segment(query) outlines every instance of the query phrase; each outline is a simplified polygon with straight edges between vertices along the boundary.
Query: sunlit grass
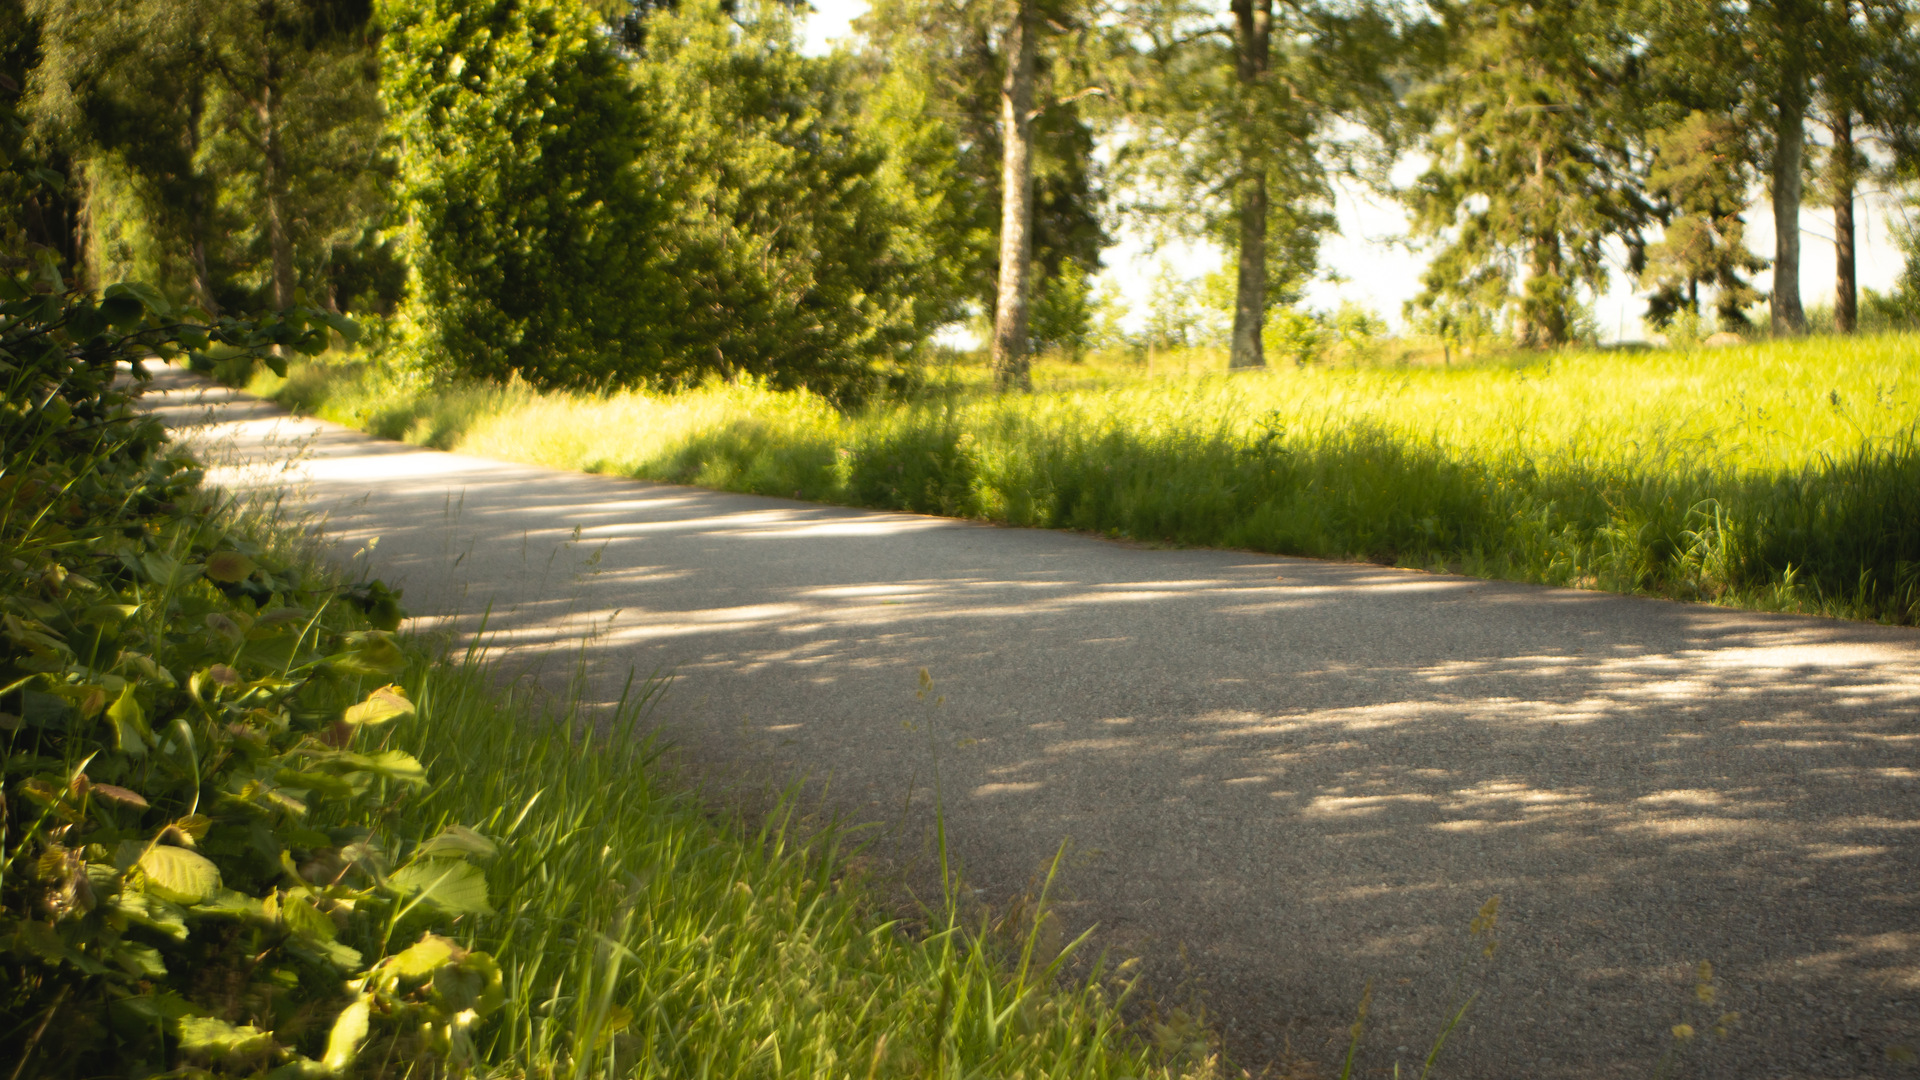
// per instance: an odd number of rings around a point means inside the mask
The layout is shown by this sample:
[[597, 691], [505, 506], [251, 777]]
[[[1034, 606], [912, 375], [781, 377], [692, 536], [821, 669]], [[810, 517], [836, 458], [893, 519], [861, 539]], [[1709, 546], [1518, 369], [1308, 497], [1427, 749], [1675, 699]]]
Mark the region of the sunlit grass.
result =
[[538, 395], [521, 386], [412, 389], [368, 366], [304, 367], [283, 385], [255, 384], [287, 404], [394, 438], [499, 458], [760, 493], [1087, 530], [1140, 539], [1463, 569], [1474, 574], [1911, 622], [1920, 593], [1920, 454], [1913, 439], [1920, 394], [1920, 337], [1889, 335], [1855, 340], [1821, 338], [1692, 351], [1567, 351], [1461, 366], [1285, 366], [1230, 376], [1216, 353], [1113, 359], [1037, 365], [1035, 394], [995, 397], [975, 364], [933, 365], [922, 395], [843, 416], [815, 397], [720, 383], [680, 394]]
[[[1097, 969], [1076, 981], [1060, 975], [1066, 948], [1041, 902], [998, 922], [956, 903], [957, 889], [933, 898], [910, 930], [887, 912], [849, 863], [851, 840], [830, 822], [804, 821], [790, 801], [763, 820], [717, 818], [658, 764], [646, 740], [634, 738], [631, 707], [595, 717], [572, 702], [541, 710], [496, 688], [481, 665], [454, 663], [416, 669], [407, 686], [419, 709], [395, 740], [420, 756], [435, 781], [427, 795], [400, 808], [399, 830], [431, 835], [446, 823], [468, 823], [499, 843], [488, 877], [496, 914], [464, 923], [462, 945], [492, 953], [504, 972], [506, 1004], [475, 1039], [479, 1058], [502, 1075], [545, 1077], [818, 1077], [985, 1076], [1151, 1078], [1206, 1074], [1214, 1067], [1205, 1047], [1174, 1061], [1121, 1027], [1118, 980]], [[412, 1062], [393, 1061], [385, 1072], [404, 1075]]]

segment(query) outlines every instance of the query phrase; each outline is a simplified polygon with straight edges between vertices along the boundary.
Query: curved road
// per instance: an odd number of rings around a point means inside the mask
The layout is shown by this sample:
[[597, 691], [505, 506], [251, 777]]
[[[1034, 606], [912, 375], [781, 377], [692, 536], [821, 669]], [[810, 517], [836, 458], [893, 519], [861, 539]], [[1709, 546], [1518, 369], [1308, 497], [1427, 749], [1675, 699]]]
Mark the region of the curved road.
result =
[[[970, 883], [995, 904], [1021, 892], [1069, 837], [1063, 913], [1072, 930], [1097, 921], [1099, 946], [1146, 958], [1159, 993], [1202, 1001], [1242, 1063], [1305, 1056], [1333, 1075], [1363, 986], [1375, 987], [1363, 1075], [1415, 1065], [1466, 989], [1483, 988], [1438, 1075], [1492, 1077], [1648, 1076], [1683, 1019], [1701, 1030], [1683, 1049], [1689, 1074], [1732, 1077], [1915, 1076], [1920, 1031], [1920, 638], [1913, 631], [1230, 551], [1145, 549], [1075, 535], [849, 509], [531, 468], [385, 443], [164, 373], [150, 402], [174, 423], [212, 420], [194, 436], [227, 464], [213, 479], [232, 488], [291, 486], [323, 513], [344, 554], [380, 537], [370, 557], [416, 612], [491, 612], [511, 656], [562, 673], [583, 655], [597, 694], [614, 694], [629, 669], [675, 674], [655, 719], [714, 774], [830, 777], [827, 800], [866, 819], [911, 820], [901, 835], [922, 836], [936, 746], [949, 831]], [[1465, 978], [1469, 920], [1489, 895], [1500, 894], [1499, 951]], [[1717, 1001], [1695, 1001], [1695, 964], [1713, 963]], [[936, 709], [914, 698], [923, 665], [946, 700]], [[1724, 1041], [1704, 1030], [1724, 1010], [1741, 1016]]]

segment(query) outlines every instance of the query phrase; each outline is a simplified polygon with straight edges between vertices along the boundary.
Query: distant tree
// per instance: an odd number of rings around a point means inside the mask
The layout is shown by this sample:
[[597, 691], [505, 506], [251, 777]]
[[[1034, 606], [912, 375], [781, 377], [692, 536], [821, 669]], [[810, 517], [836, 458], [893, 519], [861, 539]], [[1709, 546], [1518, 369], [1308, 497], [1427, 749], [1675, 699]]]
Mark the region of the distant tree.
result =
[[1216, 10], [1185, 0], [1155, 0], [1130, 6], [1127, 27], [1138, 58], [1124, 106], [1129, 139], [1119, 157], [1138, 212], [1155, 228], [1175, 236], [1211, 239], [1233, 253], [1236, 261], [1230, 363], [1234, 368], [1264, 365], [1263, 324], [1269, 309], [1293, 303], [1316, 266], [1320, 238], [1334, 227], [1330, 172], [1356, 162], [1355, 147], [1334, 138], [1337, 123], [1360, 121], [1378, 135], [1392, 130], [1394, 56], [1408, 45], [1385, 15], [1366, 5], [1288, 4], [1276, 9], [1270, 0], [1234, 0], [1224, 20]]
[[1920, 29], [1909, 5], [1888, 0], [1832, 0], [1828, 24], [1833, 28], [1817, 73], [1816, 111], [1830, 136], [1817, 173], [1817, 185], [1834, 213], [1835, 269], [1834, 321], [1836, 333], [1853, 333], [1858, 321], [1857, 252], [1855, 210], [1859, 185], [1874, 167], [1864, 151], [1864, 144], [1875, 141], [1895, 151], [1896, 158], [1911, 161], [1920, 147]]
[[88, 205], [93, 262], [123, 257], [104, 244], [116, 235], [150, 237], [136, 257], [150, 264], [125, 268], [165, 283], [185, 280], [185, 291], [210, 312], [259, 299], [288, 308], [302, 283], [331, 300], [335, 243], [369, 234], [382, 211], [380, 131], [370, 10], [362, 0], [137, 0], [97, 5], [28, 0], [40, 34], [39, 61], [31, 76], [30, 108], [42, 139], [73, 154], [77, 184]]
[[1062, 260], [1058, 273], [1047, 275], [1042, 267], [1036, 266], [1033, 277], [1037, 284], [1030, 314], [1031, 337], [1039, 347], [1058, 349], [1074, 362], [1080, 361], [1093, 339], [1095, 312], [1093, 280], [1075, 260]]
[[1753, 178], [1744, 132], [1734, 118], [1695, 111], [1674, 126], [1651, 132], [1652, 155], [1647, 180], [1648, 192], [1667, 212], [1662, 239], [1646, 248], [1641, 284], [1651, 288], [1649, 321], [1663, 327], [1681, 310], [1700, 312], [1699, 288], [1703, 283], [1716, 289], [1716, 306], [1722, 326], [1744, 326], [1747, 322], [1746, 309], [1759, 298], [1746, 276], [1767, 266], [1746, 247], [1744, 212]]
[[1496, 301], [1521, 344], [1550, 347], [1572, 341], [1580, 288], [1599, 292], [1606, 284], [1605, 243], [1641, 228], [1650, 211], [1633, 178], [1631, 132], [1617, 89], [1630, 80], [1634, 41], [1609, 7], [1566, 0], [1470, 0], [1438, 4], [1447, 36], [1447, 59], [1439, 75], [1414, 94], [1415, 106], [1431, 120], [1424, 146], [1432, 164], [1407, 194], [1417, 232], [1443, 242], [1423, 277], [1424, 291], [1415, 301], [1417, 308]]

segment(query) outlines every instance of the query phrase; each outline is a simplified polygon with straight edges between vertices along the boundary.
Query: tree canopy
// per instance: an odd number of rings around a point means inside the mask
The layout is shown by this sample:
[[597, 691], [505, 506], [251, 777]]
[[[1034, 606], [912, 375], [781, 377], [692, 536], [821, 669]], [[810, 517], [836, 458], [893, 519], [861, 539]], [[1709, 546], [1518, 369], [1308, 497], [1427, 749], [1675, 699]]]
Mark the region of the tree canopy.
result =
[[[1584, 307], [1620, 271], [1645, 294], [1652, 324], [1707, 310], [1737, 326], [1763, 301], [1777, 332], [1802, 328], [1798, 238], [1804, 201], [1829, 206], [1835, 222], [1835, 328], [1855, 325], [1854, 208], [1873, 176], [1912, 177], [1920, 146], [1920, 33], [1909, 5], [1891, 0], [1687, 0], [1600, 6], [1561, 0], [1434, 0], [1420, 7], [1365, 0], [877, 0], [833, 55], [804, 55], [794, 6], [760, 0], [0, 0], [0, 91], [19, 111], [0, 149], [55, 179], [25, 184], [13, 169], [1, 232], [14, 252], [49, 251], [85, 282], [136, 276], [207, 312], [297, 304], [392, 318], [375, 340], [422, 377], [511, 379], [552, 387], [685, 386], [713, 376], [812, 389], [844, 404], [908, 385], [933, 334], [968, 318], [990, 318], [1003, 384], [1020, 387], [1031, 348], [1084, 352], [1096, 321], [1094, 278], [1121, 230], [1213, 243], [1233, 261], [1231, 362], [1263, 364], [1268, 315], [1298, 303], [1333, 227], [1333, 181], [1344, 176], [1388, 192], [1389, 165], [1417, 151], [1428, 164], [1402, 197], [1431, 256], [1411, 315], [1441, 335], [1500, 326], [1520, 344], [1555, 346], [1577, 335]], [[1763, 200], [1776, 220], [1772, 258], [1750, 250], [1747, 225]]]

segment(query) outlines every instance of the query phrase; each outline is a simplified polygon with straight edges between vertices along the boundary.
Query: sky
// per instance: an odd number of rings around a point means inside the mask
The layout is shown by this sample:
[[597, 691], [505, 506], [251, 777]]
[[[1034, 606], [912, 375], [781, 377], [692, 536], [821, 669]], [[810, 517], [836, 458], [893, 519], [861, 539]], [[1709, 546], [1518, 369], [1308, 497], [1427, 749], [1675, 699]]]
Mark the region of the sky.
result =
[[[1426, 255], [1407, 246], [1408, 218], [1395, 201], [1351, 183], [1337, 186], [1335, 210], [1339, 233], [1322, 241], [1321, 261], [1324, 274], [1308, 288], [1305, 303], [1310, 308], [1331, 309], [1350, 301], [1372, 309], [1398, 330], [1405, 302], [1419, 293]], [[1152, 282], [1164, 262], [1184, 277], [1196, 277], [1221, 268], [1224, 254], [1212, 245], [1182, 245], [1151, 251], [1145, 237], [1122, 232], [1106, 253], [1102, 279], [1114, 283], [1134, 315], [1127, 322], [1137, 324], [1145, 310]], [[1898, 212], [1885, 197], [1869, 193], [1856, 217], [1856, 252], [1859, 284], [1864, 288], [1890, 289], [1903, 261], [1888, 232], [1889, 214]], [[1829, 209], [1806, 205], [1801, 213], [1802, 251], [1800, 274], [1803, 302], [1810, 306], [1831, 303], [1835, 291], [1832, 215]], [[1648, 333], [1639, 320], [1646, 300], [1635, 295], [1621, 262], [1624, 253], [1614, 252], [1610, 290], [1594, 304], [1602, 339], [1642, 339]], [[833, 41], [851, 36], [850, 22], [868, 9], [866, 0], [812, 0], [815, 12], [805, 18], [803, 50], [816, 55], [830, 51]], [[1774, 243], [1771, 208], [1762, 191], [1747, 214], [1749, 247], [1770, 258]], [[1404, 161], [1391, 178], [1396, 184], [1408, 183], [1419, 170], [1418, 163]], [[1759, 273], [1754, 283], [1763, 293], [1771, 288], [1771, 271]]]

